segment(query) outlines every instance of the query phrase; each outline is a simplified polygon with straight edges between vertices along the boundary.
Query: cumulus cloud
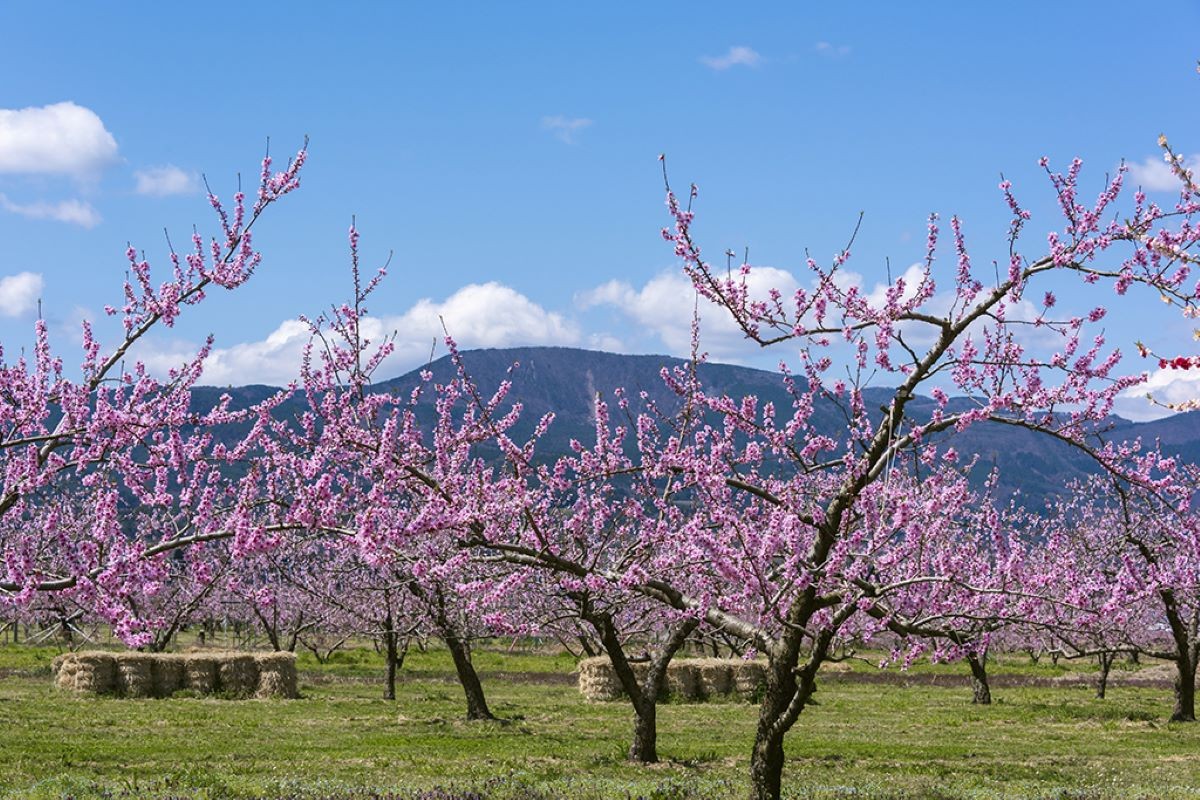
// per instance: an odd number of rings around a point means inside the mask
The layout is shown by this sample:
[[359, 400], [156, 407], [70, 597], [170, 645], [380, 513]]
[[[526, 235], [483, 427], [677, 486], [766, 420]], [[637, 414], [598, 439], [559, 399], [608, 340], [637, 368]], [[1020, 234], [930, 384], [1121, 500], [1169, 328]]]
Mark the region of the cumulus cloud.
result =
[[[690, 280], [681, 272], [672, 270], [658, 274], [639, 289], [626, 282], [613, 280], [577, 295], [575, 299], [577, 306], [583, 309], [605, 306], [613, 307], [630, 320], [641, 331], [657, 336], [670, 352], [677, 355], [687, 355], [691, 345], [691, 324], [693, 313], [697, 308], [697, 296]], [[701, 343], [704, 350], [721, 359], [737, 359], [757, 350], [757, 346], [749, 345], [742, 331], [725, 310], [702, 299], [698, 308], [701, 320]], [[786, 297], [794, 293], [798, 283], [788, 271], [772, 267], [755, 267], [748, 276], [748, 284], [752, 298], [767, 299], [770, 288], [776, 288]]]
[[18, 317], [31, 312], [35, 309], [44, 287], [44, 282], [41, 274], [25, 271], [13, 275], [0, 277], [0, 316], [11, 317]]
[[571, 118], [558, 115], [543, 117], [541, 121], [542, 128], [549, 131], [557, 138], [567, 144], [574, 144], [576, 140], [576, 135], [580, 132], [593, 124], [593, 120], [586, 118]]
[[190, 193], [196, 190], [198, 186], [197, 176], [171, 164], [161, 166], [149, 167], [135, 171], [136, 190], [138, 194], [158, 197]]
[[[1129, 165], [1129, 174], [1134, 184], [1148, 191], [1179, 191], [1182, 185], [1179, 179], [1172, 171], [1170, 167], [1162, 157], [1148, 157], [1139, 163], [1133, 163]], [[1200, 154], [1194, 154], [1185, 159], [1185, 166], [1196, 174], [1200, 174]]]
[[0, 173], [65, 175], [80, 178], [92, 177], [117, 158], [117, 143], [98, 116], [91, 110], [71, 102], [62, 102], [51, 105], [18, 109], [0, 109]]
[[[701, 347], [718, 360], [755, 364], [764, 352], [758, 345], [749, 341], [727, 310], [697, 297], [690, 280], [680, 272], [672, 270], [659, 274], [639, 288], [622, 281], [613, 280], [576, 295], [575, 304], [582, 310], [607, 306], [628, 320], [633, 331], [656, 337], [671, 354], [685, 357], [690, 350], [692, 313], [695, 308], [700, 313]], [[779, 290], [786, 311], [795, 311], [792, 299], [798, 287], [813, 288], [812, 281], [804, 284], [788, 271], [779, 268], [755, 266], [747, 278], [751, 298], [766, 301], [771, 289]], [[871, 307], [882, 308], [886, 302], [887, 282], [871, 282], [857, 272], [841, 268], [834, 279], [842, 291], [855, 287]], [[1018, 343], [1042, 352], [1061, 346], [1062, 338], [1046, 326], [1018, 325], [1013, 329]], [[923, 322], [909, 321], [898, 326], [908, 345], [926, 348], [936, 340], [941, 329]], [[1006, 309], [1006, 319], [1013, 321], [1033, 322], [1042, 310], [1030, 301], [1023, 299]], [[954, 292], [937, 292], [922, 308], [935, 316], [949, 314], [954, 302]], [[906, 282], [902, 298], [911, 298], [919, 287], [924, 271], [923, 263], [913, 263], [899, 276]], [[970, 332], [977, 342], [981, 340], [986, 322], [981, 321], [971, 327]], [[815, 325], [815, 319], [805, 319], [806, 324]]]
[[470, 284], [460, 289], [440, 304], [424, 298], [401, 316], [386, 321], [406, 339], [415, 338], [426, 346], [433, 336], [442, 336], [442, 319], [451, 334], [465, 347], [498, 347], [539, 344], [575, 344], [581, 336], [575, 325], [558, 313], [550, 312], [513, 289], [494, 281], [483, 284]]
[[13, 213], [32, 219], [50, 220], [79, 225], [89, 229], [99, 224], [102, 218], [97, 210], [88, 202], [74, 199], [54, 203], [38, 202], [24, 204], [11, 201], [6, 195], [0, 193], [0, 208], [8, 212]]
[[[395, 332], [395, 350], [379, 375], [388, 378], [425, 363], [434, 344], [444, 337], [443, 324], [463, 349], [528, 345], [577, 345], [582, 337], [576, 326], [561, 315], [546, 310], [510, 287], [494, 282], [464, 286], [442, 302], [424, 298], [400, 315], [364, 318], [362, 334], [377, 344]], [[301, 353], [309, 338], [309, 326], [295, 319], [283, 322], [263, 340], [215, 348], [205, 365], [202, 383], [216, 385], [259, 383], [282, 385], [298, 377]], [[161, 374], [194, 356], [195, 347], [179, 343], [149, 346], [136, 355], [156, 374]]]
[[814, 46], [814, 50], [819, 54], [828, 58], [843, 58], [849, 55], [851, 51], [851, 47], [847, 45], [838, 45], [825, 41], [819, 41]]
[[761, 55], [750, 47], [744, 46], [732, 46], [726, 54], [719, 56], [704, 56], [699, 59], [701, 63], [716, 71], [723, 71], [735, 66], [757, 67], [762, 61]]
[[1200, 398], [1200, 370], [1185, 370], [1157, 369], [1150, 373], [1147, 381], [1122, 393], [1115, 403], [1115, 413], [1128, 419], [1136, 421], [1147, 421], [1171, 415], [1175, 412], [1154, 403], [1146, 397], [1148, 393], [1160, 404], [1178, 404]]

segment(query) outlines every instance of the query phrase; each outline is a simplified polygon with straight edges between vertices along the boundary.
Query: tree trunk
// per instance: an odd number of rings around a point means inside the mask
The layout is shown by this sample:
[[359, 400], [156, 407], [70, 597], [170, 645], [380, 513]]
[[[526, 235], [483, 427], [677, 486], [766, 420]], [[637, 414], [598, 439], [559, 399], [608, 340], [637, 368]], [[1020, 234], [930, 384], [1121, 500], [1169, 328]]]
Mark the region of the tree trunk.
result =
[[750, 760], [751, 800], [779, 800], [781, 796], [781, 784], [785, 758], [783, 743], [784, 736], [815, 689], [811, 679], [815, 666], [811, 671], [805, 670], [809, 679], [798, 685], [795, 672], [788, 665], [789, 659], [771, 659], [767, 672], [767, 683], [760, 709], [759, 721]]
[[411, 635], [405, 637], [402, 646], [400, 642], [400, 634], [395, 627], [393, 615], [390, 606], [385, 620], [384, 639], [384, 651], [387, 670], [384, 700], [396, 700], [396, 684], [397, 674], [403, 663], [411, 640]]
[[457, 636], [452, 634], [444, 634], [444, 638], [453, 660], [459, 681], [464, 691], [467, 703], [467, 720], [491, 720], [496, 719], [488, 707], [480, 681], [471, 661], [469, 645]]
[[1097, 699], [1103, 699], [1106, 697], [1106, 693], [1108, 681], [1112, 665], [1117, 653], [1113, 652], [1103, 651], [1098, 654], [1099, 665], [1099, 669], [1097, 685]]
[[652, 656], [643, 681], [639, 682], [626, 654], [610, 614], [602, 612], [590, 612], [585, 602], [580, 612], [600, 635], [601, 643], [621, 684], [630, 700], [635, 711], [634, 734], [629, 753], [629, 760], [644, 763], [656, 763], [658, 759], [656, 745], [657, 736], [656, 715], [658, 697], [665, 685], [667, 669], [672, 659], [699, 624], [698, 619], [687, 619], [676, 624], [660, 650]]
[[[750, 796], [751, 800], [781, 800], [781, 781], [785, 758], [782, 734], [764, 733], [763, 723], [768, 718], [760, 716], [760, 724], [752, 752], [750, 764], [751, 792]], [[770, 697], [764, 697], [764, 706], [768, 703]]]
[[1195, 684], [1197, 665], [1194, 659], [1181, 655], [1176, 659], [1177, 673], [1174, 686], [1175, 694], [1175, 706], [1170, 721], [1191, 722], [1196, 721], [1195, 710]]
[[393, 616], [389, 607], [386, 615], [384, 632], [385, 654], [387, 672], [384, 696], [384, 700], [396, 700], [396, 678], [398, 654], [397, 637], [394, 627]]
[[966, 656], [972, 675], [973, 704], [990, 705], [992, 701], [986, 670], [986, 653], [978, 656], [973, 654]]
[[647, 703], [635, 704], [634, 734], [629, 753], [629, 760], [643, 763], [654, 763], [658, 762], [657, 753], [657, 730], [656, 719], [657, 703], [653, 700]]

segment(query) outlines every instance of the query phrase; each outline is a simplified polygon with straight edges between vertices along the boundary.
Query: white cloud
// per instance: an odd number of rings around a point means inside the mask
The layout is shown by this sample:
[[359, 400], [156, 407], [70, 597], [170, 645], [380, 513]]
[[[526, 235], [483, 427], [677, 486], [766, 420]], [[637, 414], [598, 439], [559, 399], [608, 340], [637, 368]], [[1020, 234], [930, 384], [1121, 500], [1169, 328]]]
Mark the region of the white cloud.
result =
[[575, 135], [593, 124], [593, 120], [586, 118], [569, 118], [558, 115], [543, 117], [541, 121], [542, 128], [551, 132], [559, 139], [568, 144], [574, 144], [576, 140]]
[[44, 287], [44, 282], [41, 274], [25, 271], [15, 275], [0, 277], [0, 316], [13, 317], [21, 316], [34, 310], [36, 306]]
[[847, 45], [838, 45], [825, 41], [819, 41], [814, 46], [814, 50], [821, 55], [830, 58], [842, 58], [848, 56], [851, 51], [851, 47]]
[[[577, 295], [576, 305], [583, 310], [601, 306], [611, 306], [627, 317], [641, 331], [657, 336], [671, 354], [685, 356], [690, 352], [692, 315], [697, 306], [695, 290], [689, 278], [680, 271], [672, 270], [658, 274], [638, 290], [626, 282], [613, 280]], [[702, 299], [699, 304], [701, 322], [701, 348], [716, 357], [725, 360], [743, 358], [760, 349], [750, 343], [727, 311]], [[770, 288], [776, 288], [783, 294], [785, 308], [798, 285], [791, 273], [772, 267], [755, 267], [748, 276], [749, 293], [753, 299], [767, 299]]]
[[40, 202], [21, 204], [13, 202], [5, 194], [0, 194], [0, 209], [32, 219], [44, 219], [75, 224], [87, 228], [95, 227], [102, 220], [97, 210], [88, 202], [74, 199], [54, 203]]
[[724, 56], [704, 56], [699, 59], [701, 63], [716, 71], [723, 71], [734, 66], [740, 66], [757, 67], [762, 61], [761, 55], [750, 47], [744, 46], [732, 46]]
[[198, 187], [197, 176], [193, 173], [189, 173], [171, 164], [162, 166], [150, 167], [135, 171], [134, 175], [136, 182], [136, 192], [141, 195], [162, 196], [185, 194], [195, 191]]
[[493, 281], [485, 284], [470, 284], [460, 289], [440, 304], [426, 298], [421, 300], [402, 316], [385, 320], [386, 327], [398, 330], [405, 341], [412, 341], [419, 347], [427, 348], [433, 337], [442, 338], [442, 318], [447, 328], [463, 347], [504, 347], [517, 345], [554, 344], [575, 344], [581, 336], [575, 325], [560, 314], [548, 311], [513, 289]]
[[[921, 284], [924, 273], [924, 265], [918, 262], [910, 265], [901, 276], [905, 284], [904, 290], [900, 297], [901, 301], [909, 300], [914, 297]], [[880, 309], [886, 306], [889, 286], [879, 282], [870, 292], [865, 295], [865, 299], [873, 308]], [[861, 286], [861, 277], [853, 273], [848, 273], [857, 277], [857, 283]]]
[[[630, 334], [622, 339], [629, 343], [641, 333], [657, 337], [670, 354], [683, 357], [690, 352], [692, 313], [697, 306], [695, 291], [690, 280], [683, 273], [672, 270], [660, 274], [638, 289], [623, 281], [613, 280], [576, 295], [575, 304], [582, 310], [598, 307], [611, 307], [631, 323]], [[757, 364], [764, 352], [760, 346], [748, 340], [727, 310], [702, 299], [699, 303], [701, 347], [717, 360]], [[772, 288], [779, 291], [785, 312], [794, 313], [794, 293], [802, 284], [789, 272], [780, 268], [756, 266], [749, 272], [748, 283], [751, 299], [766, 300]], [[842, 268], [836, 273], [835, 282], [844, 291], [856, 286], [865, 301], [877, 310], [885, 305], [888, 284], [882, 282], [868, 283], [862, 274]], [[1044, 352], [1061, 346], [1062, 338], [1046, 326], [1018, 325], [1013, 328], [1018, 344]], [[940, 329], [922, 322], [909, 321], [898, 326], [908, 345], [928, 348], [936, 339]], [[1007, 308], [1006, 319], [1014, 321], [1034, 321], [1042, 311], [1033, 303], [1023, 299]], [[937, 292], [921, 309], [936, 316], [948, 314], [954, 303], [954, 292]], [[904, 299], [911, 298], [919, 287], [924, 271], [924, 264], [914, 262], [901, 275], [905, 282]], [[977, 342], [981, 340], [986, 323], [981, 321], [971, 327], [970, 333]], [[805, 318], [805, 324], [815, 325], [815, 319]], [[598, 341], [600, 335], [594, 334], [591, 340]]]
[[614, 353], [622, 353], [627, 351], [628, 347], [624, 341], [614, 335], [603, 332], [598, 333], [593, 333], [588, 336], [587, 345], [588, 349]]
[[1146, 421], [1168, 416], [1175, 412], [1151, 402], [1145, 395], [1150, 394], [1160, 404], [1180, 404], [1200, 398], [1200, 370], [1185, 370], [1157, 369], [1150, 373], [1146, 382], [1130, 389], [1120, 395], [1115, 404], [1115, 413], [1128, 419], [1136, 421]]
[[[1170, 167], [1162, 157], [1148, 157], [1140, 163], [1130, 163], [1129, 168], [1129, 174], [1134, 184], [1148, 191], [1179, 191], [1182, 185], [1180, 180], [1172, 171]], [[1200, 154], [1195, 154], [1185, 159], [1185, 167], [1192, 170], [1195, 174], [1200, 174]]]
[[[465, 286], [441, 302], [423, 298], [400, 316], [366, 317], [363, 321], [363, 335], [378, 344], [395, 331], [395, 350], [380, 373], [380, 377], [391, 377], [425, 363], [435, 342], [440, 343], [444, 334], [442, 320], [461, 348], [500, 347], [527, 345], [575, 345], [582, 339], [577, 327], [563, 316], [545, 309], [509, 287], [493, 282]], [[283, 385], [297, 377], [303, 348], [310, 338], [307, 325], [295, 319], [283, 322], [263, 340], [214, 349], [205, 365], [202, 383], [216, 385], [256, 383]], [[161, 374], [194, 356], [196, 347], [182, 343], [163, 345], [148, 344], [136, 355], [156, 374]]]
[[43, 174], [67, 175], [83, 179], [90, 178], [117, 158], [117, 143], [98, 116], [91, 110], [71, 102], [61, 102], [52, 105], [19, 109], [0, 109], [0, 173]]

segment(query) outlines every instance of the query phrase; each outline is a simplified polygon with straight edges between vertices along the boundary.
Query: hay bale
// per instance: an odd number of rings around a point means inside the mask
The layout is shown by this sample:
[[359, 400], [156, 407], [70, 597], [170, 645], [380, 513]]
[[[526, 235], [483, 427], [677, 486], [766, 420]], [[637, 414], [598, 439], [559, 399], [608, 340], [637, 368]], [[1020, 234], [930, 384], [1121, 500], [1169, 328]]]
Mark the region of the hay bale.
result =
[[170, 654], [157, 654], [152, 663], [152, 684], [153, 696], [162, 698], [169, 697], [184, 686], [184, 662], [181, 656]]
[[617, 700], [624, 696], [624, 692], [609, 659], [605, 657], [593, 657], [580, 661], [579, 666], [579, 689], [584, 698], [590, 702], [601, 702]]
[[747, 699], [753, 699], [766, 684], [766, 663], [762, 661], [741, 661], [736, 663], [733, 676], [734, 690], [738, 696]]
[[232, 653], [224, 655], [217, 660], [218, 678], [218, 688], [225, 696], [240, 698], [246, 698], [255, 694], [258, 684], [258, 668], [254, 656], [249, 654], [236, 654]]
[[117, 690], [120, 695], [130, 698], [140, 698], [151, 697], [154, 693], [154, 685], [152, 671], [155, 656], [136, 652], [118, 653], [114, 658], [116, 666], [116, 680]]
[[294, 653], [281, 653], [260, 654], [255, 656], [258, 678], [257, 686], [254, 696], [260, 699], [275, 697], [292, 699], [299, 697], [296, 664], [296, 657]]
[[183, 657], [183, 688], [190, 689], [202, 694], [214, 694], [217, 689], [217, 661], [214, 657], [192, 655], [188, 654]]
[[698, 679], [703, 689], [705, 696], [710, 697], [730, 694], [734, 687], [734, 662], [728, 659], [712, 658], [696, 659], [696, 669], [698, 673]]
[[700, 672], [694, 659], [675, 659], [667, 667], [665, 686], [666, 694], [677, 700], [687, 700], [694, 701], [703, 700], [705, 695], [704, 687], [700, 679]]
[[116, 691], [117, 674], [115, 661], [112, 654], [100, 652], [80, 652], [62, 656], [57, 674], [56, 685], [60, 688], [87, 694], [109, 694]]

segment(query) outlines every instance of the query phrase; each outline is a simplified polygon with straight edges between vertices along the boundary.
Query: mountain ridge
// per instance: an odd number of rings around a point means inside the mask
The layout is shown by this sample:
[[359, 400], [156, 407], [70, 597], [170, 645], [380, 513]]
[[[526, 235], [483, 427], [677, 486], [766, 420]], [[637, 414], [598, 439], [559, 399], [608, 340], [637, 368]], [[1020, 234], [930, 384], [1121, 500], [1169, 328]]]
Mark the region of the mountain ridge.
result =
[[[660, 379], [661, 368], [686, 364], [682, 358], [658, 355], [626, 355], [567, 347], [519, 347], [466, 350], [460, 354], [465, 368], [486, 397], [504, 380], [512, 381], [506, 402], [521, 402], [524, 410], [514, 435], [528, 435], [546, 412], [554, 412], [556, 419], [541, 442], [539, 455], [549, 459], [567, 452], [571, 438], [586, 442], [594, 438], [593, 411], [597, 392], [612, 404], [614, 390], [621, 386], [634, 401], [641, 392], [667, 412], [678, 399]], [[993, 466], [1000, 470], [998, 493], [1009, 495], [1019, 492], [1022, 504], [1040, 508], [1071, 481], [1098, 472], [1098, 467], [1086, 454], [1052, 437], [1008, 425], [986, 422], [977, 424], [960, 433], [942, 434], [966, 458], [979, 457], [972, 479], [980, 484]], [[1137, 423], [1114, 415], [1105, 436], [1117, 441], [1139, 437], [1148, 442], [1159, 441], [1167, 453], [1200, 463], [1200, 411]], [[783, 419], [792, 405], [778, 372], [734, 365], [705, 362], [697, 368], [706, 391], [738, 398], [751, 394], [774, 403]], [[372, 390], [406, 394], [421, 382], [421, 373], [429, 369], [435, 382], [446, 383], [457, 373], [448, 355], [407, 373], [372, 385]], [[238, 387], [196, 387], [194, 402], [197, 408], [213, 404], [221, 394], [232, 393], [235, 407], [244, 407], [270, 396], [278, 389], [258, 384]], [[845, 429], [845, 419], [832, 402], [821, 402], [812, 414], [816, 430], [838, 438]], [[869, 387], [863, 391], [867, 404], [887, 406], [894, 391], [889, 387]], [[920, 419], [933, 411], [934, 400], [919, 395], [910, 404], [910, 413]], [[426, 423], [433, 420], [433, 396], [424, 396], [419, 403], [418, 414]], [[284, 415], [300, 409], [299, 399], [279, 409]], [[971, 401], [959, 396], [950, 399], [951, 407], [964, 407]]]

